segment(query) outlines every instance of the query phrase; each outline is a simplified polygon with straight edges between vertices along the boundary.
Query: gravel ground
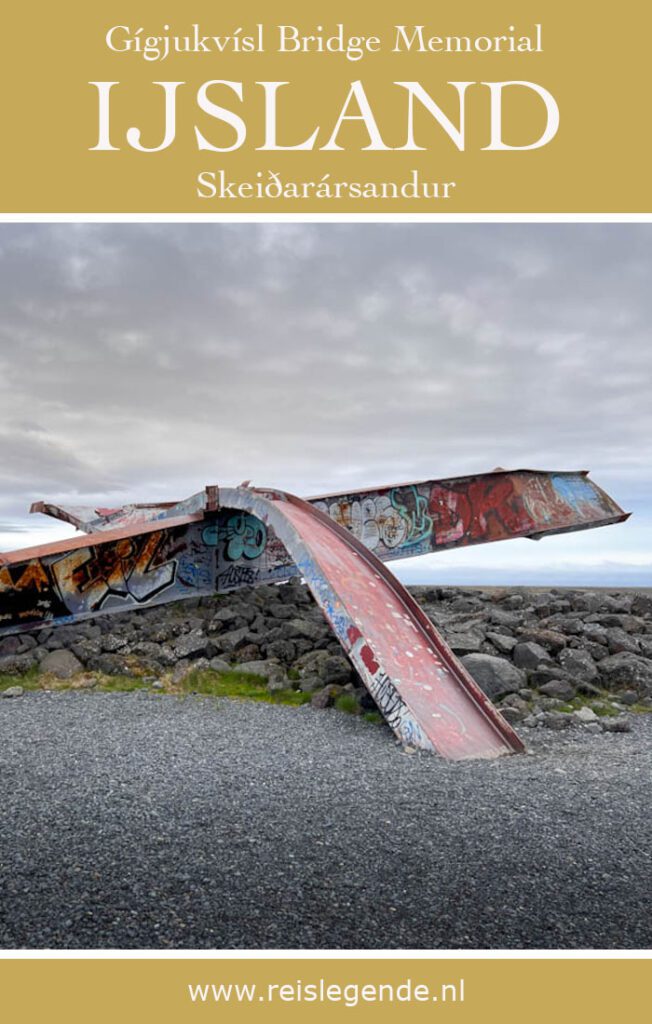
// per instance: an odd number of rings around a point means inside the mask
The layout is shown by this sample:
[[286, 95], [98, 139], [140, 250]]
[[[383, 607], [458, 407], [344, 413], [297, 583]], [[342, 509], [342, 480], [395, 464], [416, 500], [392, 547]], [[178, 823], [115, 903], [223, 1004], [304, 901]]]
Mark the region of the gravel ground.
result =
[[138, 693], [35, 692], [0, 702], [1, 945], [5, 947], [134, 948], [648, 948], [652, 934], [650, 870], [652, 716], [636, 715], [630, 734], [591, 735], [522, 730], [532, 753], [495, 762], [448, 763], [432, 756], [403, 754], [386, 729], [337, 712]]

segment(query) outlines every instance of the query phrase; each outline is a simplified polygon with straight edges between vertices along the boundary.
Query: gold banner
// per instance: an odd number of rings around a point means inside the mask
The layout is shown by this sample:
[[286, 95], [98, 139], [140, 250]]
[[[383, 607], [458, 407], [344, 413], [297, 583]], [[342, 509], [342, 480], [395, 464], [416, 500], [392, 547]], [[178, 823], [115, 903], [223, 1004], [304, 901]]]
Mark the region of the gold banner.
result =
[[145, 0], [97, 4], [72, 0], [64, 4], [9, 5], [3, 13], [2, 109], [3, 149], [1, 212], [312, 213], [615, 212], [650, 211], [649, 50], [652, 8], [627, 0], [614, 8], [579, 2], [466, 2], [435, 5], [425, 0], [409, 0], [399, 5], [337, 0], [321, 5], [285, 0], [271, 5], [258, 0], [231, 8], [201, 0], [185, 4]]
[[376, 1021], [393, 1019], [481, 1024], [499, 1019], [504, 1024], [568, 1024], [589, 1020], [593, 1024], [648, 1020], [650, 965], [647, 960], [472, 960], [455, 958], [428, 960], [295, 960], [76, 960], [3, 962], [0, 966], [3, 1014], [8, 1021], [47, 1021], [51, 1024], [107, 1024], [154, 1021], [160, 1024], [213, 1020], [230, 1021], [259, 1021], [281, 1018], [285, 1021], [330, 1020]]

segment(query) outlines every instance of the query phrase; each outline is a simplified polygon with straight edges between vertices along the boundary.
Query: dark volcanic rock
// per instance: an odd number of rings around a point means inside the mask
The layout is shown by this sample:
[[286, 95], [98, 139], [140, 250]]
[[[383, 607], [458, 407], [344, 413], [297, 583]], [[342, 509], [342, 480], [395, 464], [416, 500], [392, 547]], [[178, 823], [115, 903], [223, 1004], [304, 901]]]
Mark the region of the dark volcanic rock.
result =
[[[110, 615], [64, 627], [6, 637], [0, 640], [0, 674], [20, 676], [39, 665], [44, 673], [53, 665], [70, 666], [69, 672], [96, 671], [108, 674], [150, 673], [179, 679], [197, 667], [214, 667], [217, 671], [263, 664], [277, 665], [278, 671], [269, 684], [315, 693], [332, 686], [343, 687], [363, 708], [375, 706], [305, 585], [297, 581], [279, 586], [267, 585], [222, 595]], [[555, 712], [576, 694], [610, 700], [625, 707], [652, 700], [652, 598], [649, 594], [571, 590], [528, 590], [430, 587], [413, 589], [416, 598], [456, 654], [492, 699], [501, 700], [512, 722], [520, 715]], [[525, 709], [511, 702], [513, 698], [527, 700]]]
[[525, 677], [523, 672], [509, 662], [501, 658], [482, 653], [473, 653], [462, 657], [462, 663], [485, 693], [492, 699], [499, 697], [505, 694], [519, 691], [525, 685]]
[[20, 654], [10, 654], [0, 657], [0, 675], [21, 675], [28, 671], [35, 665], [37, 660], [32, 652]]
[[507, 634], [492, 632], [487, 632], [486, 637], [500, 653], [509, 655], [517, 643], [516, 638]]
[[652, 595], [646, 594], [638, 594], [633, 599], [631, 607], [631, 611], [634, 615], [652, 618]]
[[601, 680], [608, 689], [628, 689], [632, 688], [645, 695], [652, 694], [652, 663], [638, 655], [634, 655], [627, 652], [622, 652], [603, 659], [599, 664], [599, 672]]
[[550, 661], [550, 655], [547, 650], [535, 642], [529, 641], [517, 643], [512, 652], [512, 657], [515, 665], [520, 668], [527, 670], [534, 670], [542, 663]]
[[594, 661], [589, 653], [580, 649], [567, 648], [559, 654], [559, 662], [567, 674], [576, 679], [580, 679], [587, 682], [592, 682], [598, 678], [598, 670]]
[[49, 673], [59, 678], [68, 679], [82, 671], [83, 666], [78, 659], [71, 651], [63, 650], [50, 651], [40, 662], [40, 670], [44, 673]]
[[572, 700], [576, 693], [576, 687], [567, 679], [555, 679], [540, 686], [540, 692], [547, 696], [555, 698], [564, 701]]

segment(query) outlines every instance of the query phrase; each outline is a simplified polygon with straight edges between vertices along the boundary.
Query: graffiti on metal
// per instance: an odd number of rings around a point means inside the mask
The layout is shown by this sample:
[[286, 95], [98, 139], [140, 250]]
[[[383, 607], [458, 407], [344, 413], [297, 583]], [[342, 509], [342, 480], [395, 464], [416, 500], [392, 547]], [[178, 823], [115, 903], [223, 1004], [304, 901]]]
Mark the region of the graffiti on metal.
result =
[[[33, 507], [90, 531], [91, 540], [59, 543], [43, 549], [0, 555], [0, 632], [31, 627], [35, 624], [222, 591], [284, 580], [302, 573], [273, 527], [253, 513], [225, 507], [203, 512], [201, 493], [179, 503], [133, 505], [120, 509], [63, 508], [42, 502]], [[588, 528], [626, 518], [621, 509], [583, 473], [550, 474], [530, 471], [500, 472], [480, 476], [407, 484], [376, 490], [308, 499], [310, 504], [352, 535], [383, 561], [423, 554], [450, 547]]]
[[315, 506], [346, 528], [383, 560], [413, 556], [441, 549], [577, 528], [582, 523], [591, 524], [622, 512], [582, 474], [546, 474], [521, 471], [513, 473], [502, 472], [448, 481], [431, 481], [360, 494], [356, 493], [314, 500]]
[[276, 528], [300, 568], [301, 573], [341, 643], [389, 723], [403, 743], [429, 750], [435, 749], [449, 757], [492, 756], [523, 748], [517, 736], [491, 707], [398, 580], [348, 532], [305, 502], [288, 495], [285, 502], [272, 502]]
[[283, 492], [210, 487], [182, 502], [128, 506], [120, 509], [67, 509], [41, 503], [34, 508], [62, 518], [87, 531], [88, 536], [0, 556], [0, 634], [13, 632], [228, 590], [301, 575], [373, 697], [400, 741], [453, 758], [491, 756], [523, 749], [520, 740], [468, 675], [410, 595], [384, 566], [383, 560], [421, 554], [452, 546], [589, 528], [627, 518], [620, 508], [584, 475], [498, 471], [484, 476], [398, 485], [379, 490], [327, 496], [305, 501]]
[[214, 575], [211, 555], [201, 540], [201, 530], [195, 523], [92, 543], [86, 541], [62, 552], [43, 553], [23, 562], [0, 564], [0, 632], [16, 627], [29, 628], [52, 621], [86, 617], [99, 612], [120, 611], [213, 591]]

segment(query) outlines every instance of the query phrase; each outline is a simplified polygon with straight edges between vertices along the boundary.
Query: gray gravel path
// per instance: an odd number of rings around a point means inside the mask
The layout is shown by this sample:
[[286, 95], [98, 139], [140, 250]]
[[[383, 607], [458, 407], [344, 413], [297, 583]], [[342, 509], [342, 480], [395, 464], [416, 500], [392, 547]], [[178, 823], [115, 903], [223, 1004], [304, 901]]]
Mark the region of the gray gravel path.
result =
[[538, 730], [525, 733], [533, 754], [491, 762], [447, 763], [433, 757], [403, 754], [385, 729], [339, 713], [165, 695], [37, 692], [0, 702], [0, 944], [4, 947], [139, 948], [533, 948], [649, 948], [652, 935], [650, 854], [652, 715], [636, 717], [633, 733], [592, 736]]

